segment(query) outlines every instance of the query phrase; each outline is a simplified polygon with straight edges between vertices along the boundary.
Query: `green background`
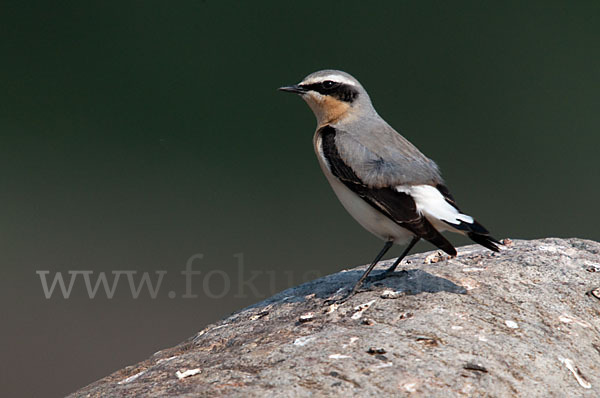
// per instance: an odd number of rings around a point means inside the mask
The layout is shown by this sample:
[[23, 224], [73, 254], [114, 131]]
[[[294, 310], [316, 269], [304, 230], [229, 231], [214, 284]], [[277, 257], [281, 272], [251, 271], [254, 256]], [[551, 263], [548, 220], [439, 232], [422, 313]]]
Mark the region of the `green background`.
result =
[[[461, 208], [476, 217], [499, 238], [579, 237], [600, 240], [597, 224], [600, 128], [600, 7], [597, 2], [421, 2], [246, 2], [187, 1], [3, 2], [0, 6], [0, 297], [2, 305], [0, 381], [5, 396], [60, 396], [187, 338], [208, 324], [260, 299], [251, 291], [239, 298], [236, 253], [243, 253], [245, 277], [261, 270], [254, 282], [262, 297], [305, 280], [371, 261], [382, 243], [361, 228], [341, 207], [322, 175], [311, 147], [315, 118], [301, 99], [275, 91], [278, 86], [297, 82], [316, 69], [337, 68], [355, 75], [368, 90], [379, 113], [438, 164]], [[110, 300], [101, 292], [92, 301], [79, 279], [70, 298], [45, 298], [36, 271], [112, 270], [168, 271], [156, 300], [143, 293], [135, 300], [124, 283]], [[231, 276], [232, 289], [221, 299], [204, 295], [203, 276], [219, 269]], [[205, 255], [194, 267], [203, 273], [194, 280], [195, 299], [181, 299], [185, 285], [179, 273], [194, 253]], [[208, 285], [212, 292], [224, 291], [222, 280], [215, 276]], [[459, 237], [450, 237], [455, 244], [468, 243]], [[173, 300], [166, 295], [171, 290], [178, 292]]]

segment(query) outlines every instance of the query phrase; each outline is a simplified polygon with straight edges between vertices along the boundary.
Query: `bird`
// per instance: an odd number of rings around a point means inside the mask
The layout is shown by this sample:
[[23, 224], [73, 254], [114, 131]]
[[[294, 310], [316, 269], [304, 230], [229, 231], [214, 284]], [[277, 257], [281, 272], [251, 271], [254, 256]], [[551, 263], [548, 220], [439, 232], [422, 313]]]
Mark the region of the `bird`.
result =
[[309, 74], [298, 84], [280, 87], [280, 91], [298, 94], [310, 107], [317, 119], [317, 127], [313, 137], [313, 145], [320, 166], [326, 178], [342, 205], [362, 227], [384, 241], [384, 246], [351, 290], [349, 296], [356, 294], [371, 271], [394, 244], [402, 245], [408, 243], [404, 251], [382, 275], [380, 279], [391, 275], [417, 242], [424, 239], [451, 256], [457, 256], [456, 248], [442, 235], [443, 230], [465, 235], [475, 242], [495, 252], [499, 251], [500, 242], [491, 236], [487, 229], [473, 218], [460, 210], [441, 176], [438, 166], [392, 127], [377, 113], [365, 88], [351, 75], [340, 70], [326, 69]]

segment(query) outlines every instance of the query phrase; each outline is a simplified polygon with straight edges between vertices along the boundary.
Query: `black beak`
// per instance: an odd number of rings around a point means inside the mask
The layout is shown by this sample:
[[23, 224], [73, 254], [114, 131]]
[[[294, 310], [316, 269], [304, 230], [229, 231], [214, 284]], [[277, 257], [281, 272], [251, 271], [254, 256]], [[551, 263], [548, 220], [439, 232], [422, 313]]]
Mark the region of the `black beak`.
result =
[[294, 85], [290, 86], [284, 86], [279, 88], [278, 90], [281, 91], [294, 93], [299, 94], [303, 94], [307, 92], [307, 90], [301, 86], [299, 85]]

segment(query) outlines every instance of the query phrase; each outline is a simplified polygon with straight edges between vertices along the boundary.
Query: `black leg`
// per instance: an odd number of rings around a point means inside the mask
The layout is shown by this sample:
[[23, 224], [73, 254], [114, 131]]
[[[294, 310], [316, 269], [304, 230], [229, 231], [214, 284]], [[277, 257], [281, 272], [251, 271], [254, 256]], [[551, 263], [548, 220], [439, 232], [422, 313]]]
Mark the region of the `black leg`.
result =
[[383, 248], [377, 256], [358, 281], [353, 288], [348, 297], [354, 295], [361, 286], [363, 282], [375, 266], [391, 247], [393, 245], [393, 241], [387, 241]]
[[420, 239], [419, 237], [415, 236], [411, 241], [404, 251], [391, 266], [385, 271], [383, 275], [387, 276], [395, 271], [396, 268], [400, 263], [406, 256], [414, 246]]

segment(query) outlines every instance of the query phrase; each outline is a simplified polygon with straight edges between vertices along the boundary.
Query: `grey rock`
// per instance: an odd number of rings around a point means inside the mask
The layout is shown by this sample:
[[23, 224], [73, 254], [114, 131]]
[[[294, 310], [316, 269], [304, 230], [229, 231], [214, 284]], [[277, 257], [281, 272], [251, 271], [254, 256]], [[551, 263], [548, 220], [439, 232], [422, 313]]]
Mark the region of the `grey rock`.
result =
[[[433, 252], [410, 256], [402, 271], [391, 277], [366, 284], [362, 292], [340, 305], [331, 302], [354, 284], [364, 268], [340, 272], [284, 291], [209, 326], [178, 346], [160, 351], [145, 361], [118, 371], [74, 393], [72, 397], [117, 397], [121, 396], [172, 397], [354, 396], [477, 397], [600, 397], [600, 299], [590, 292], [600, 287], [600, 243], [584, 240], [551, 238], [531, 241], [515, 240], [496, 255], [478, 246], [460, 247], [458, 257], [425, 264]], [[298, 321], [307, 313], [312, 314], [309, 322]], [[380, 272], [388, 264], [381, 264], [374, 273]]]

